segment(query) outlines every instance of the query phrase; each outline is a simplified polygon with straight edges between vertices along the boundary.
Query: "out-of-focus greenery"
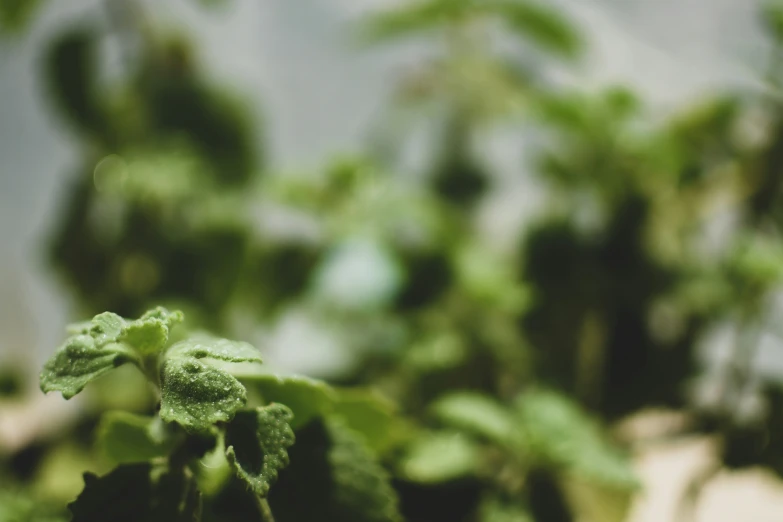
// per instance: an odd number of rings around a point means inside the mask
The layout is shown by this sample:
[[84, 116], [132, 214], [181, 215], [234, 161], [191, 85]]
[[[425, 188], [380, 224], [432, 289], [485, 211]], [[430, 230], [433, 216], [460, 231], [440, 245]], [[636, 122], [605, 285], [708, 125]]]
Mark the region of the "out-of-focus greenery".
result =
[[[426, 169], [416, 174], [401, 170], [405, 138], [332, 160], [309, 174], [276, 173], [264, 163], [262, 122], [251, 121], [247, 107], [201, 69], [189, 35], [167, 33], [145, 17], [141, 3], [131, 2], [108, 18], [53, 33], [42, 72], [51, 109], [79, 137], [82, 153], [52, 229], [49, 258], [88, 316], [108, 310], [131, 317], [158, 303], [185, 309], [189, 325], [236, 337], [274, 331], [295, 314], [341, 350], [341, 363], [330, 366], [330, 382], [350, 389], [339, 393], [308, 379], [247, 374], [248, 395], [290, 401], [298, 435], [325, 450], [316, 456], [294, 443], [290, 471], [281, 473], [282, 493], [269, 503], [279, 521], [362, 512], [357, 521], [394, 519], [384, 506], [395, 495], [405, 521], [621, 521], [639, 486], [623, 447], [609, 435], [612, 422], [650, 406], [664, 406], [689, 412], [697, 429], [722, 438], [722, 462], [729, 467], [761, 465], [783, 475], [783, 378], [758, 371], [757, 352], [763, 334], [779, 334], [776, 301], [783, 277], [783, 113], [779, 99], [752, 92], [721, 92], [669, 118], [661, 118], [631, 89], [620, 86], [591, 91], [549, 83], [548, 67], [567, 67], [585, 52], [588, 38], [555, 8], [533, 0], [421, 0], [371, 15], [355, 28], [362, 45], [377, 46], [417, 38], [433, 49], [413, 72], [401, 76], [390, 111], [416, 115], [399, 135], [408, 136], [426, 121], [437, 126]], [[35, 442], [0, 461], [13, 487], [21, 489], [4, 520], [37, 520], [35, 510], [50, 501], [56, 514], [64, 500], [55, 480], [60, 467], [42, 465], [69, 447], [84, 470], [106, 472], [105, 456], [90, 449], [99, 409], [106, 407], [149, 413], [156, 406], [149, 396], [128, 397], [123, 390], [137, 388], [128, 380], [95, 381], [91, 404], [66, 436]], [[506, 186], [481, 145], [499, 128], [515, 130], [533, 162], [519, 166], [519, 178], [540, 189], [543, 211], [498, 241], [484, 233], [480, 216]], [[207, 477], [200, 486], [215, 498], [216, 513], [204, 512], [204, 519], [232, 520], [259, 515], [241, 494]], [[759, 13], [773, 46], [765, 81], [777, 87], [783, 73], [783, 7], [772, 2]], [[728, 325], [734, 336], [729, 356], [718, 365], [698, 365], [699, 352], [716, 328]], [[362, 490], [362, 463], [377, 457], [391, 476], [393, 488], [376, 497]], [[97, 57], [102, 45], [120, 33], [127, 59], [121, 75], [109, 78]], [[35, 2], [0, 2], [0, 28], [18, 28], [32, 15]], [[346, 497], [307, 492], [308, 473], [332, 487], [345, 486]]]

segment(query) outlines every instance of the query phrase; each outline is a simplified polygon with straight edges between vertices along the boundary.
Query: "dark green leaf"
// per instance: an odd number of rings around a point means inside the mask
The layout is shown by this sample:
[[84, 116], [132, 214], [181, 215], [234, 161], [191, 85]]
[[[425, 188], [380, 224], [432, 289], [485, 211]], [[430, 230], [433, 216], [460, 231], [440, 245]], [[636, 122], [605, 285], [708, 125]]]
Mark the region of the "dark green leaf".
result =
[[104, 109], [99, 85], [98, 60], [99, 35], [92, 28], [74, 27], [66, 30], [52, 40], [45, 56], [45, 77], [50, 97], [61, 114], [78, 130], [105, 141], [109, 137], [108, 123]]
[[171, 346], [167, 353], [167, 357], [192, 357], [196, 359], [213, 359], [233, 363], [252, 362], [261, 363], [262, 359], [258, 350], [248, 343], [212, 337], [204, 334], [190, 336], [190, 337]]
[[237, 413], [231, 423], [227, 426], [225, 440], [227, 457], [238, 476], [259, 496], [266, 497], [270, 488], [277, 479], [279, 471], [287, 466], [289, 462], [287, 450], [294, 443], [295, 437], [290, 425], [293, 415], [290, 409], [280, 404], [272, 404], [265, 407]]
[[85, 488], [76, 500], [68, 505], [74, 517], [71, 522], [193, 522], [200, 519], [201, 499], [194, 480], [180, 471], [172, 471], [146, 463], [120, 466], [108, 474], [101, 477], [88, 473], [84, 475]]
[[296, 433], [297, 441], [289, 450], [290, 464], [280, 474], [269, 501], [276, 522], [296, 522], [315, 520], [322, 520], [346, 522], [399, 522], [401, 518], [398, 512], [395, 491], [390, 485], [388, 475], [357, 434], [338, 421], [325, 421], [317, 420], [309, 423]]
[[246, 404], [246, 391], [239, 381], [227, 372], [190, 357], [184, 358], [170, 358], [165, 361], [161, 372], [162, 388], [162, 395], [160, 415], [163, 420], [169, 422], [176, 422], [192, 433], [206, 431], [217, 422], [226, 422], [232, 419], [236, 412]]
[[103, 415], [98, 430], [98, 443], [106, 456], [115, 464], [122, 464], [146, 461], [169, 454], [177, 442], [177, 438], [156, 418], [152, 418], [121, 411], [115, 411]]
[[128, 362], [136, 362], [137, 358], [133, 352], [123, 345], [115, 343], [110, 343], [99, 346], [93, 337], [86, 335], [79, 335], [69, 338], [65, 343], [45, 365], [40, 375], [40, 385], [43, 392], [60, 391], [65, 399], [69, 399], [80, 392], [88, 383], [116, 367]]

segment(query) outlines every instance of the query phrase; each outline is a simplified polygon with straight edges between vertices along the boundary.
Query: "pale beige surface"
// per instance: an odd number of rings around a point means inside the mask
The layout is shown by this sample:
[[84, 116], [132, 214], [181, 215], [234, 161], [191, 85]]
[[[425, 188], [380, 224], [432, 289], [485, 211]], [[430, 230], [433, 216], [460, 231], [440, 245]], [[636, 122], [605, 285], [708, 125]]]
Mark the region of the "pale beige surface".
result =
[[710, 480], [703, 489], [695, 508], [695, 519], [687, 521], [676, 519], [677, 508], [684, 491], [691, 479], [714, 462], [716, 443], [707, 437], [696, 437], [646, 449], [636, 458], [636, 466], [644, 484], [645, 491], [636, 499], [628, 522], [783, 522], [783, 483], [771, 473], [760, 469], [752, 469], [740, 471], [721, 471]]

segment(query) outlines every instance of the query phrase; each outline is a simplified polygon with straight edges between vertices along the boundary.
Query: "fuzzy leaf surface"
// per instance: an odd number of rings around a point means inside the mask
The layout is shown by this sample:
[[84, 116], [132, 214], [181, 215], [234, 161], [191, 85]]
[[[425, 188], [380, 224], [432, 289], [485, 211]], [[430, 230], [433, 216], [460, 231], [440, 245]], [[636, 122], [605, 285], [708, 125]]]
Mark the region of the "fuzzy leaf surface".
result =
[[204, 432], [217, 422], [228, 422], [233, 418], [235, 413], [246, 404], [246, 390], [238, 380], [227, 372], [192, 357], [169, 357], [163, 364], [161, 372], [162, 392], [160, 416], [165, 422], [176, 422], [190, 432]]
[[125, 363], [137, 360], [135, 354], [125, 346], [116, 343], [98, 344], [93, 336], [85, 335], [77, 335], [69, 338], [45, 364], [40, 376], [40, 387], [43, 392], [60, 391], [65, 399], [69, 399], [81, 392], [88, 383], [109, 371]]
[[227, 426], [225, 439], [227, 457], [239, 478], [245, 482], [259, 496], [266, 497], [270, 488], [277, 480], [278, 472], [289, 464], [288, 448], [294, 444], [295, 438], [294, 433], [289, 424], [293, 417], [291, 410], [282, 404], [272, 404], [265, 407], [237, 413], [231, 423]]
[[167, 353], [167, 357], [192, 357], [196, 359], [212, 359], [232, 363], [261, 363], [262, 359], [258, 350], [248, 343], [213, 337], [204, 334], [200, 334], [176, 343], [170, 347]]

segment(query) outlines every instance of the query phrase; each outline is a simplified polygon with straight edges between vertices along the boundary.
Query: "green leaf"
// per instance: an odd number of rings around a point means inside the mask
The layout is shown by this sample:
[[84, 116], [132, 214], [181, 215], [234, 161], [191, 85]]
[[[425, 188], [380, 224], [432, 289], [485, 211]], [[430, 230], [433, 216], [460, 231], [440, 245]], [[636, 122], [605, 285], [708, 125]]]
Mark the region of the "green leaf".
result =
[[115, 464], [123, 464], [148, 461], [156, 457], [160, 457], [169, 454], [176, 444], [178, 439], [167, 432], [167, 428], [156, 418], [152, 418], [121, 411], [115, 411], [104, 414], [97, 430], [98, 444], [107, 458]]
[[138, 320], [127, 320], [114, 313], [106, 312], [96, 315], [91, 321], [72, 324], [67, 327], [69, 333], [85, 335], [89, 335], [95, 339], [97, 345], [101, 346], [107, 343], [121, 342], [135, 349], [142, 354], [149, 354], [162, 350], [168, 341], [170, 330], [175, 326], [183, 321], [184, 315], [179, 311], [171, 312], [162, 307], [158, 307], [145, 313]]
[[13, 32], [21, 30], [31, 21], [41, 4], [41, 0], [0, 0], [0, 30], [3, 31]]
[[285, 404], [293, 413], [293, 418], [290, 423], [295, 431], [316, 417], [325, 415], [332, 410], [335, 399], [335, 392], [324, 382], [298, 375], [279, 375], [260, 371], [250, 374], [237, 376], [248, 389], [258, 393], [265, 403], [274, 402]]
[[399, 462], [399, 473], [408, 480], [423, 483], [439, 483], [475, 474], [481, 462], [481, 453], [477, 444], [460, 433], [446, 432], [436, 432], [425, 434], [415, 439], [406, 449]]
[[498, 0], [494, 2], [487, 2], [486, 7], [499, 15], [506, 24], [516, 32], [525, 37], [544, 49], [568, 57], [575, 57], [582, 48], [582, 41], [575, 29], [558, 11], [542, 2], [510, 0]]
[[[113, 134], [106, 112], [104, 93], [101, 89], [99, 68], [100, 64], [100, 32], [86, 24], [78, 24], [60, 31], [49, 40], [43, 59], [43, 75], [50, 101], [63, 118], [77, 130], [97, 140], [102, 144], [110, 140]], [[30, 0], [15, 0], [20, 3]], [[0, 0], [1, 4], [10, 0]]]
[[278, 472], [289, 464], [287, 449], [295, 442], [294, 433], [289, 424], [293, 417], [292, 411], [282, 404], [272, 404], [265, 407], [237, 413], [233, 420], [226, 428], [226, 456], [239, 477], [259, 496], [266, 497], [270, 488], [277, 481]]
[[510, 500], [493, 497], [484, 498], [479, 506], [478, 517], [479, 522], [535, 522], [533, 517], [528, 510], [523, 506]]
[[335, 394], [335, 401], [332, 413], [334, 417], [341, 419], [347, 426], [363, 437], [370, 448], [379, 453], [384, 451], [396, 442], [404, 429], [398, 417], [394, 404], [369, 390], [351, 389], [353, 390], [337, 390]]
[[364, 37], [370, 41], [376, 41], [407, 36], [424, 31], [434, 29], [446, 24], [452, 24], [457, 21], [466, 18], [474, 12], [475, 0], [427, 0], [414, 2], [409, 6], [405, 6], [387, 11], [371, 17], [364, 28]]
[[237, 379], [225, 371], [214, 367], [191, 357], [176, 357], [165, 360], [161, 373], [162, 393], [160, 416], [165, 422], [176, 422], [190, 432], [201, 432], [209, 430], [211, 426], [218, 422], [227, 422], [246, 404], [246, 390]]
[[518, 429], [517, 423], [512, 411], [506, 408], [491, 397], [473, 392], [455, 392], [438, 399], [431, 407], [432, 413], [445, 424], [477, 434], [501, 445], [506, 445], [512, 442]]
[[191, 357], [197, 359], [213, 359], [233, 363], [261, 363], [262, 359], [258, 350], [248, 343], [213, 337], [205, 334], [196, 334], [171, 346], [167, 353], [167, 357]]
[[398, 511], [395, 492], [390, 484], [388, 475], [358, 435], [339, 421], [333, 420], [324, 421], [319, 420], [309, 423], [296, 433], [297, 442], [289, 451], [290, 465], [281, 472], [269, 501], [276, 522], [300, 522], [306, 520], [320, 520], [354, 522], [397, 522], [402, 519]]
[[75, 501], [68, 505], [73, 515], [72, 522], [104, 522], [108, 521], [127, 522], [192, 522], [200, 519], [201, 499], [194, 480], [182, 472], [176, 472], [146, 464], [122, 465], [105, 476], [99, 477], [90, 473], [84, 474], [85, 488]]
[[60, 391], [65, 399], [69, 399], [79, 393], [91, 381], [111, 370], [127, 362], [138, 362], [134, 353], [122, 344], [112, 343], [97, 345], [95, 338], [87, 335], [77, 335], [68, 339], [46, 363], [40, 375], [40, 384], [42, 392]]
[[179, 311], [171, 312], [160, 306], [143, 314], [140, 319], [124, 323], [118, 337], [120, 341], [127, 343], [143, 354], [148, 354], [161, 351], [168, 341], [170, 330], [175, 326], [183, 321], [184, 315]]
[[638, 482], [627, 458], [607, 441], [594, 421], [568, 398], [553, 391], [541, 390], [531, 390], [520, 395], [515, 404], [529, 453], [545, 465], [554, 466], [560, 469], [596, 483], [632, 489], [638, 487]]

